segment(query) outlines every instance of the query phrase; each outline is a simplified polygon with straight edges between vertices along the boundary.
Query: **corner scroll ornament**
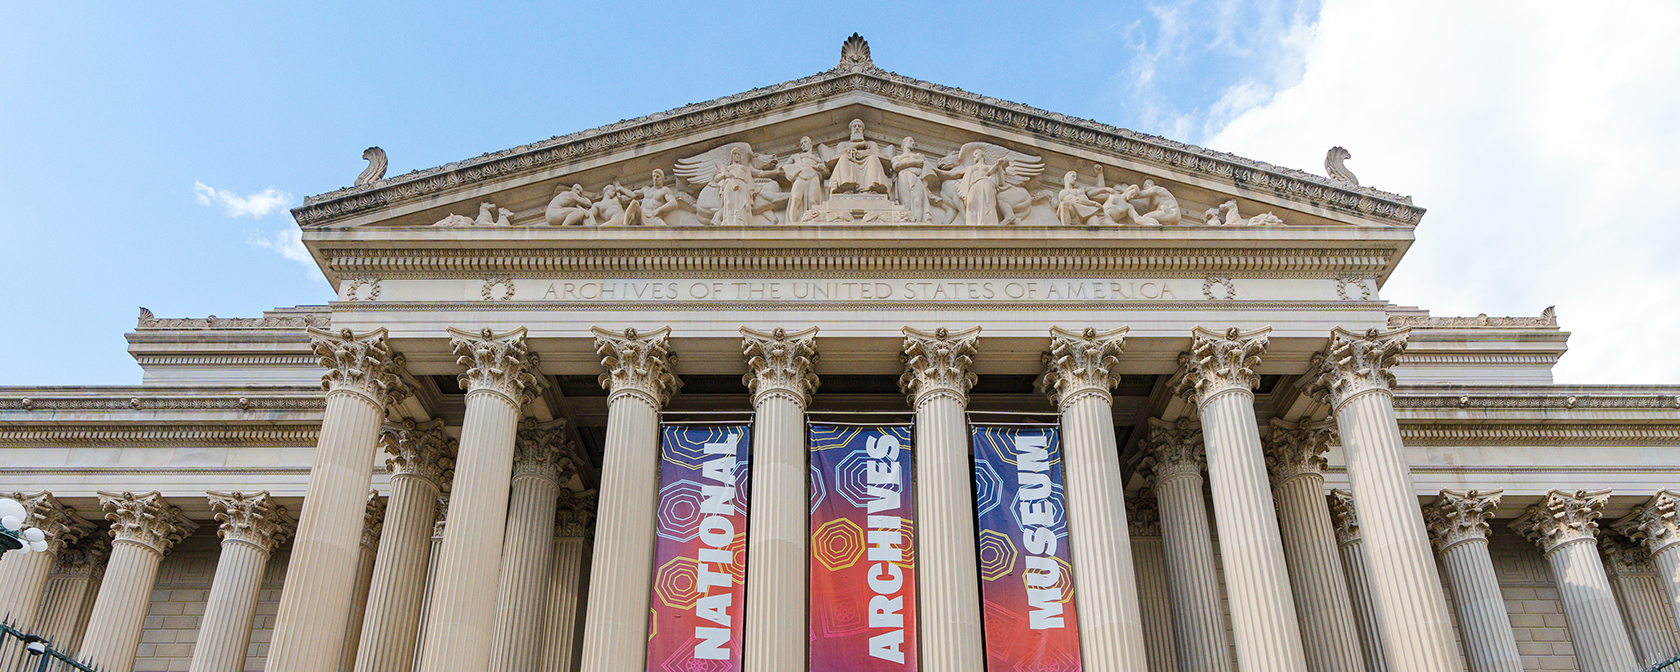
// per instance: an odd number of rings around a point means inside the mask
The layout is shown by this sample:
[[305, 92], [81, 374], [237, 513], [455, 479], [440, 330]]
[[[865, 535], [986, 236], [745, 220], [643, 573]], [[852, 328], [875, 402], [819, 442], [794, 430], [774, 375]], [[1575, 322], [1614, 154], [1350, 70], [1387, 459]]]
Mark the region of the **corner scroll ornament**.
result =
[[1649, 501], [1634, 508], [1631, 513], [1615, 522], [1613, 527], [1632, 540], [1641, 542], [1650, 553], [1654, 555], [1680, 543], [1680, 513], [1676, 512], [1680, 504], [1680, 493], [1663, 490], [1657, 492]]
[[620, 333], [592, 326], [597, 354], [606, 372], [597, 377], [599, 384], [609, 391], [609, 404], [620, 395], [631, 395], [644, 400], [656, 410], [661, 408], [682, 388], [682, 380], [673, 372], [679, 358], [669, 347], [670, 327], [662, 327], [644, 335], [634, 328], [626, 328]]
[[901, 391], [909, 397], [913, 408], [919, 408], [928, 401], [943, 396], [965, 403], [969, 392], [978, 378], [970, 371], [981, 327], [975, 326], [958, 332], [952, 332], [943, 327], [927, 332], [905, 326], [902, 331], [905, 337], [901, 358], [905, 368], [898, 383]]
[[31, 527], [39, 529], [44, 533], [49, 553], [56, 554], [92, 533], [95, 528], [93, 524], [80, 518], [74, 508], [65, 505], [49, 492], [27, 494], [19, 492], [8, 495], [23, 505], [26, 512], [22, 527]]
[[1264, 441], [1264, 459], [1274, 486], [1294, 477], [1310, 474], [1321, 474], [1328, 465], [1324, 455], [1336, 433], [1335, 421], [1303, 424], [1275, 418], [1269, 422], [1270, 430]]
[[1259, 376], [1252, 370], [1262, 362], [1260, 356], [1269, 345], [1270, 326], [1247, 331], [1232, 327], [1222, 334], [1197, 326], [1192, 331], [1192, 349], [1183, 360], [1184, 374], [1178, 385], [1177, 394], [1199, 405], [1222, 393], [1236, 390], [1251, 391], [1259, 384]]
[[1111, 389], [1119, 383], [1120, 377], [1117, 368], [1125, 337], [1129, 331], [1129, 326], [1100, 332], [1094, 328], [1087, 328], [1077, 333], [1057, 327], [1051, 327], [1051, 348], [1042, 357], [1046, 368], [1035, 383], [1039, 392], [1046, 395], [1052, 405], [1065, 409], [1076, 400], [1089, 396], [1098, 396], [1106, 404], [1112, 402]]
[[381, 443], [386, 454], [385, 467], [393, 476], [415, 477], [430, 482], [442, 491], [448, 492], [453, 478], [457, 441], [445, 433], [443, 419], [436, 419], [423, 423], [417, 423], [411, 419], [405, 419], [403, 423], [384, 426], [381, 435]]
[[366, 149], [362, 155], [363, 159], [367, 160], [369, 164], [363, 172], [355, 179], [354, 186], [359, 187], [372, 184], [384, 178], [388, 163], [387, 155], [380, 147], [374, 146]]
[[577, 492], [567, 489], [561, 489], [557, 503], [554, 536], [558, 538], [583, 538], [589, 536], [593, 527], [596, 511], [596, 490]]
[[320, 365], [329, 370], [322, 378], [322, 387], [330, 393], [343, 392], [356, 394], [380, 408], [399, 402], [411, 393], [399, 374], [401, 367], [398, 355], [388, 346], [386, 329], [376, 329], [359, 335], [346, 328], [335, 333], [311, 327], [307, 329], [313, 351], [319, 358]]
[[1350, 491], [1342, 489], [1333, 489], [1327, 497], [1327, 502], [1334, 524], [1338, 545], [1343, 546], [1360, 541], [1362, 537], [1361, 530], [1353, 495]]
[[296, 521], [290, 517], [286, 508], [275, 503], [269, 492], [263, 491], [252, 494], [211, 491], [207, 493], [210, 507], [218, 524], [218, 535], [225, 540], [241, 542], [257, 548], [266, 553], [270, 553], [294, 533]]
[[529, 350], [526, 340], [527, 329], [522, 327], [498, 334], [487, 327], [475, 333], [453, 328], [449, 329], [453, 351], [457, 356], [457, 364], [466, 368], [465, 372], [458, 375], [459, 386], [469, 394], [481, 390], [495, 393], [507, 399], [517, 409], [521, 409], [541, 392], [547, 383], [539, 371], [540, 355]]
[[364, 512], [364, 526], [362, 532], [361, 544], [370, 549], [376, 549], [382, 532], [383, 523], [388, 503], [387, 499], [379, 496], [377, 491], [369, 490], [367, 497], [367, 502]]
[[1610, 490], [1568, 492], [1551, 490], [1541, 503], [1531, 506], [1525, 514], [1509, 524], [1512, 529], [1538, 545], [1543, 552], [1549, 553], [1570, 543], [1581, 541], [1595, 542], [1599, 526], [1597, 522], [1610, 495]]
[[110, 533], [114, 540], [134, 543], [145, 547], [161, 555], [194, 531], [198, 526], [186, 518], [180, 508], [172, 505], [157, 491], [138, 495], [131, 492], [113, 492], [99, 491], [98, 496], [107, 520], [111, 522]]
[[778, 327], [767, 333], [743, 327], [739, 330], [742, 335], [743, 358], [749, 370], [741, 380], [749, 389], [754, 405], [765, 396], [782, 394], [798, 400], [801, 406], [808, 406], [812, 395], [820, 383], [819, 377], [812, 370], [819, 357], [814, 345], [814, 339], [819, 329], [815, 326], [796, 332], [787, 332], [784, 328]]
[[1152, 418], [1148, 422], [1148, 433], [1142, 445], [1144, 456], [1141, 466], [1143, 476], [1150, 484], [1158, 487], [1160, 483], [1176, 478], [1191, 476], [1199, 477], [1206, 467], [1206, 456], [1200, 424], [1183, 417], [1173, 422]]
[[1125, 498], [1129, 535], [1135, 537], [1161, 537], [1162, 533], [1157, 496], [1152, 487], [1141, 488]]
[[1388, 330], [1370, 329], [1361, 335], [1339, 327], [1332, 330], [1327, 354], [1319, 352], [1313, 356], [1312, 377], [1305, 387], [1310, 394], [1336, 408], [1362, 393], [1381, 390], [1391, 393], [1397, 381], [1390, 370], [1405, 350], [1410, 329], [1406, 327]]
[[570, 456], [571, 446], [565, 431], [567, 424], [563, 418], [541, 423], [535, 418], [528, 417], [522, 420], [516, 436], [513, 470], [513, 478], [530, 477], [547, 480], [559, 485], [569, 480], [578, 472]]
[[1429, 535], [1437, 551], [1443, 552], [1466, 541], [1486, 540], [1490, 533], [1489, 520], [1501, 499], [1503, 489], [1480, 491], [1476, 490], [1464, 491], [1442, 490], [1436, 499], [1424, 507], [1424, 516]]

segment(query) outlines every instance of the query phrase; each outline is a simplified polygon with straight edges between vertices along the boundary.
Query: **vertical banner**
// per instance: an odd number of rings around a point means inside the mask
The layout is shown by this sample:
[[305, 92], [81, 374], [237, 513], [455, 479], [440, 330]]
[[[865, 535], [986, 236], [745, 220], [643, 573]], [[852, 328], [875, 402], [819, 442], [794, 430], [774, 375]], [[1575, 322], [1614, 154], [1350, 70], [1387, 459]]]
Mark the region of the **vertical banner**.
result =
[[1066, 519], [1063, 464], [1057, 429], [1050, 427], [974, 427], [972, 436], [987, 669], [993, 672], [1076, 672], [1082, 669], [1077, 630]]
[[748, 426], [669, 426], [662, 427], [662, 451], [657, 516], [653, 593], [647, 665], [649, 671], [739, 672], [742, 666], [742, 640], [745, 593], [749, 434]]
[[811, 531], [809, 672], [914, 672], [917, 668], [915, 586], [910, 426], [852, 427], [813, 425], [810, 430], [810, 527]]

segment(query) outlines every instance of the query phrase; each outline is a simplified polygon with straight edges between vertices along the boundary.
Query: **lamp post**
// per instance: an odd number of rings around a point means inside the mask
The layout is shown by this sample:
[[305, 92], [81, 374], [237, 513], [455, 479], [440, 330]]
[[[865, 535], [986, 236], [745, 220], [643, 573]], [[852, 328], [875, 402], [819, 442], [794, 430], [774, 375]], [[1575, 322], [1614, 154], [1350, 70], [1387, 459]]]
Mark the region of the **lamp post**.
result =
[[15, 550], [22, 550], [26, 552], [45, 552], [48, 548], [45, 538], [45, 533], [40, 529], [23, 525], [28, 515], [26, 510], [20, 502], [9, 498], [0, 498], [0, 552]]

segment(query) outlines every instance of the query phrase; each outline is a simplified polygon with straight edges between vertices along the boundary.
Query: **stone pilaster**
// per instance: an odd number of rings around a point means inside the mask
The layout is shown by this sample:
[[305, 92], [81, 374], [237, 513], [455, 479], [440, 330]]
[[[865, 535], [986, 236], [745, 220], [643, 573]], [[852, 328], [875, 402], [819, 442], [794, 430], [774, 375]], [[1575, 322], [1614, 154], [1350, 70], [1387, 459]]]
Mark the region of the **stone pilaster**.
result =
[[1352, 493], [1336, 488], [1326, 499], [1336, 525], [1336, 535], [1360, 637], [1367, 672], [1390, 672], [1387, 650], [1383, 643], [1383, 633], [1373, 594], [1362, 531]]
[[1649, 666], [1666, 660], [1676, 652], [1680, 652], [1680, 632], [1676, 632], [1675, 622], [1668, 609], [1667, 600], [1648, 551], [1640, 545], [1618, 535], [1601, 534], [1599, 546], [1613, 593], [1620, 608], [1637, 661], [1642, 665]]
[[1680, 493], [1663, 490], [1625, 517], [1615, 523], [1615, 528], [1630, 538], [1641, 542], [1650, 554], [1668, 602], [1668, 607], [1676, 621], [1680, 623], [1680, 515], [1676, 515], [1680, 502]]
[[1178, 668], [1186, 672], [1229, 672], [1233, 669], [1214, 553], [1203, 488], [1204, 484], [1205, 455], [1200, 427], [1183, 417], [1174, 423], [1151, 418], [1143, 447], [1145, 454], [1143, 469], [1156, 494], [1170, 598]]
[[1358, 631], [1332, 521], [1327, 506], [1322, 471], [1326, 463], [1323, 457], [1334, 428], [1321, 424], [1304, 426], [1274, 418], [1267, 437], [1265, 459], [1271, 478], [1299, 622], [1303, 631], [1312, 634], [1303, 640], [1308, 668], [1313, 672], [1332, 672], [1361, 669], [1363, 661]]
[[1537, 544], [1546, 555], [1559, 590], [1571, 638], [1582, 672], [1626, 672], [1639, 668], [1597, 548], [1597, 521], [1609, 496], [1609, 490], [1569, 492], [1554, 490], [1510, 526]]
[[636, 672], [645, 669], [651, 590], [659, 453], [659, 412], [682, 385], [674, 370], [677, 357], [669, 348], [669, 327], [643, 334], [632, 328], [619, 333], [594, 327], [596, 348], [606, 372], [600, 376], [601, 383], [608, 391], [608, 419], [599, 494], [599, 511], [580, 669], [584, 672]]
[[1162, 532], [1156, 495], [1151, 488], [1142, 488], [1127, 497], [1128, 529], [1131, 541], [1147, 659], [1147, 665], [1139, 669], [1172, 672], [1177, 669], [1173, 628], [1173, 610], [1168, 585], [1167, 569], [1162, 540]]
[[451, 525], [439, 551], [436, 574], [443, 579], [434, 583], [420, 668], [424, 672], [484, 672], [489, 669], [499, 579], [503, 566], [503, 547], [514, 458], [516, 432], [525, 407], [547, 384], [539, 369], [540, 357], [528, 349], [525, 328], [499, 333], [488, 329], [472, 332], [449, 329], [458, 364], [466, 369], [457, 379], [466, 393], [466, 405], [450, 497], [452, 511], [469, 524]]
[[110, 538], [105, 529], [97, 529], [72, 546], [60, 550], [46, 588], [37, 619], [36, 631], [61, 651], [72, 654], [77, 649], [103, 573], [106, 560], [111, 550]]
[[750, 499], [755, 514], [749, 517], [747, 580], [744, 669], [748, 672], [770, 672], [799, 669], [807, 664], [808, 623], [806, 595], [809, 570], [807, 501], [808, 466], [804, 414], [819, 380], [812, 368], [818, 358], [814, 343], [816, 327], [790, 333], [780, 326], [768, 333], [742, 328], [742, 351], [748, 370], [742, 381], [750, 389], [755, 412], [752, 445], [753, 460]]
[[965, 672], [982, 669], [985, 665], [971, 480], [973, 468], [969, 454], [969, 435], [965, 412], [969, 391], [977, 379], [970, 370], [981, 328], [977, 326], [956, 333], [941, 327], [929, 333], [905, 326], [902, 359], [905, 368], [899, 383], [915, 411], [917, 532], [915, 542], [918, 558], [918, 631], [921, 665], [930, 672]]
[[577, 656], [576, 626], [579, 602], [583, 586], [582, 568], [595, 513], [595, 491], [576, 493], [563, 489], [558, 500], [553, 535], [554, 555], [553, 570], [549, 580], [548, 616], [545, 622], [542, 670], [567, 671], [573, 669]]
[[1253, 402], [1258, 376], [1253, 370], [1268, 345], [1269, 327], [1248, 331], [1233, 328], [1221, 333], [1198, 327], [1192, 331], [1192, 346], [1178, 390], [1181, 395], [1197, 405], [1201, 419], [1210, 481], [1239, 668], [1247, 672], [1305, 671], [1306, 663], [1277, 517], [1264, 459]]
[[299, 519], [265, 669], [269, 672], [335, 672], [345, 645], [346, 631], [342, 622], [321, 614], [349, 614], [353, 596], [357, 563], [361, 551], [362, 521], [356, 512], [363, 510], [386, 408], [409, 394], [401, 378], [401, 356], [390, 349], [383, 328], [359, 335], [347, 330], [335, 333], [310, 328], [313, 349], [329, 372], [323, 376], [327, 404]]
[[1389, 371], [1405, 348], [1408, 329], [1370, 330], [1362, 335], [1338, 328], [1331, 332], [1328, 355], [1316, 355], [1308, 389], [1334, 409], [1353, 493], [1361, 512], [1373, 599], [1382, 629], [1386, 660], [1397, 670], [1460, 670], [1464, 668], [1453, 635], [1451, 618], [1417, 500], [1393, 407], [1394, 376]]
[[10, 551], [0, 555], [0, 585], [5, 587], [0, 593], [0, 618], [22, 632], [35, 632], [37, 615], [51, 572], [61, 551], [93, 530], [94, 526], [78, 517], [75, 510], [59, 502], [51, 493], [42, 492], [33, 494], [13, 493], [7, 495], [23, 504], [26, 512], [24, 526], [40, 529], [46, 536], [47, 550], [43, 552], [29, 552], [25, 549]]
[[143, 494], [100, 492], [99, 497], [107, 520], [111, 521], [112, 549], [103, 580], [79, 652], [82, 661], [104, 672], [132, 672], [143, 623], [162, 556], [174, 545], [198, 527], [183, 516], [179, 508], [171, 505], [157, 492]]
[[1078, 601], [1077, 616], [1084, 668], [1093, 671], [1145, 669], [1147, 658], [1131, 540], [1125, 516], [1124, 486], [1114, 428], [1111, 389], [1119, 383], [1118, 361], [1127, 328], [1099, 332], [1091, 327], [1079, 333], [1051, 328], [1051, 349], [1045, 354], [1046, 366], [1037, 386], [1061, 412], [1068, 528]]
[[362, 540], [356, 562], [355, 579], [352, 590], [352, 601], [346, 616], [343, 649], [336, 666], [340, 672], [353, 672], [358, 656], [362, 627], [365, 620], [367, 602], [371, 588], [379, 541], [383, 531], [384, 518], [388, 500], [379, 496], [376, 491], [368, 491], [365, 510]]
[[533, 418], [525, 418], [517, 437], [501, 578], [496, 609], [496, 625], [491, 646], [491, 669], [503, 672], [537, 672], [541, 661], [543, 628], [553, 566], [556, 505], [564, 483], [572, 479], [577, 470], [570, 457], [574, 449], [566, 436], [564, 419], [541, 424]]
[[391, 473], [391, 485], [362, 622], [355, 672], [412, 672], [431, 549], [431, 542], [438, 498], [452, 480], [455, 441], [444, 432], [442, 419], [419, 424], [411, 420], [384, 428], [382, 435], [387, 470]]
[[189, 672], [241, 672], [244, 668], [259, 593], [270, 554], [291, 532], [294, 525], [285, 507], [275, 504], [267, 491], [247, 495], [237, 492], [208, 492], [209, 504], [219, 524], [218, 533], [222, 539], [220, 554], [189, 667]]
[[1444, 490], [1424, 511], [1427, 525], [1459, 613], [1466, 658], [1470, 672], [1522, 672], [1522, 661], [1488, 549], [1489, 518], [1500, 500], [1502, 490], [1461, 492]]

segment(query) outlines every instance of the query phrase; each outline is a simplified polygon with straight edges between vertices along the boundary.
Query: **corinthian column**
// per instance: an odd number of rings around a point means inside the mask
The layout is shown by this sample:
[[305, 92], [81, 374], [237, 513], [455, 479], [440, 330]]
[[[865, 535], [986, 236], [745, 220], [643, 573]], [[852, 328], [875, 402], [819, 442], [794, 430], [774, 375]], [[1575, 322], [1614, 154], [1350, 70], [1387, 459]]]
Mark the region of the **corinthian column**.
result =
[[1676, 633], [1673, 619], [1669, 612], [1666, 599], [1647, 550], [1635, 543], [1611, 534], [1604, 534], [1600, 536], [1599, 546], [1613, 593], [1621, 609], [1637, 661], [1647, 666], [1664, 661], [1680, 649], [1680, 633]]
[[266, 666], [266, 672], [335, 672], [347, 638], [343, 622], [322, 614], [349, 614], [352, 603], [362, 536], [361, 516], [370, 480], [385, 408], [409, 394], [399, 376], [400, 358], [387, 345], [383, 328], [358, 335], [347, 329], [337, 334], [310, 328], [313, 349], [329, 372], [323, 376], [326, 406], [297, 527]]
[[1336, 525], [1336, 533], [1361, 642], [1367, 672], [1386, 672], [1390, 670], [1377, 609], [1372, 592], [1372, 581], [1368, 574], [1369, 570], [1360, 523], [1352, 494], [1345, 490], [1337, 489], [1331, 491], [1327, 501]]
[[1101, 332], [1089, 327], [1080, 334], [1053, 327], [1046, 367], [1038, 386], [1061, 411], [1065, 467], [1067, 516], [1074, 575], [1079, 597], [1077, 615], [1084, 668], [1093, 672], [1146, 669], [1147, 658], [1131, 544], [1125, 513], [1124, 487], [1114, 429], [1111, 389], [1120, 381], [1116, 367], [1127, 328]]
[[258, 596], [270, 554], [290, 534], [293, 523], [284, 507], [275, 504], [267, 491], [252, 494], [208, 492], [209, 504], [219, 524], [218, 533], [222, 538], [221, 551], [189, 667], [189, 672], [241, 672], [244, 668]]
[[408, 419], [404, 424], [385, 427], [382, 436], [387, 469], [391, 474], [391, 488], [374, 563], [354, 666], [355, 672], [408, 672], [412, 671], [438, 497], [453, 478], [454, 441], [444, 433], [442, 419], [420, 424]]
[[906, 366], [899, 383], [915, 410], [916, 464], [917, 553], [920, 654], [923, 667], [930, 672], [968, 672], [985, 668], [971, 479], [973, 468], [969, 455], [969, 435], [964, 409], [976, 377], [969, 371], [980, 330], [978, 326], [954, 333], [942, 327], [930, 333], [906, 327], [902, 357]]
[[595, 513], [594, 491], [575, 493], [569, 490], [562, 490], [558, 499], [553, 534], [554, 557], [553, 570], [549, 578], [548, 614], [544, 628], [542, 670], [565, 672], [572, 670], [576, 659], [575, 633], [579, 599], [582, 589], [582, 563]]
[[1302, 630], [1312, 634], [1303, 640], [1308, 668], [1313, 672], [1356, 671], [1363, 665], [1359, 636], [1331, 518], [1327, 507], [1322, 471], [1326, 463], [1323, 456], [1334, 428], [1323, 425], [1303, 426], [1273, 418], [1266, 444], [1265, 460], [1270, 474], [1298, 617]]
[[1304, 671], [1306, 667], [1299, 624], [1290, 591], [1288, 572], [1253, 406], [1253, 389], [1259, 382], [1253, 370], [1267, 346], [1270, 327], [1244, 332], [1234, 327], [1222, 334], [1198, 327], [1192, 331], [1192, 348], [1178, 392], [1199, 407], [1216, 521], [1220, 531], [1220, 544], [1239, 668], [1247, 672]]
[[449, 496], [446, 494], [438, 498], [427, 559], [425, 582], [414, 646], [414, 672], [420, 669], [422, 648], [426, 635], [431, 602], [437, 580], [437, 563], [441, 553], [442, 541], [446, 524]]
[[387, 500], [378, 496], [377, 492], [370, 490], [367, 495], [362, 538], [357, 560], [355, 578], [352, 590], [352, 600], [345, 623], [346, 634], [337, 667], [340, 672], [352, 672], [356, 664], [367, 602], [371, 586], [378, 545], [382, 532]]
[[752, 514], [749, 518], [747, 594], [744, 669], [748, 672], [773, 672], [802, 669], [807, 663], [808, 617], [806, 597], [809, 570], [807, 500], [808, 473], [804, 414], [819, 378], [810, 370], [818, 357], [814, 347], [815, 327], [791, 333], [779, 327], [767, 334], [742, 327], [743, 355], [749, 370], [742, 380], [750, 389], [756, 414], [752, 442]]
[[1668, 601], [1668, 607], [1680, 623], [1680, 516], [1676, 513], [1680, 504], [1680, 493], [1664, 490], [1655, 494], [1650, 500], [1616, 523], [1615, 527], [1631, 539], [1641, 541], [1650, 554]]
[[659, 453], [659, 411], [682, 386], [674, 372], [677, 357], [668, 347], [669, 328], [661, 328], [643, 336], [631, 327], [618, 333], [593, 327], [597, 351], [606, 370], [599, 380], [608, 390], [608, 419], [599, 494], [599, 512], [580, 670], [584, 672], [635, 672], [645, 669], [651, 594]]
[[503, 563], [496, 610], [496, 625], [491, 646], [491, 669], [501, 672], [537, 672], [542, 654], [542, 637], [552, 570], [556, 505], [563, 483], [575, 476], [576, 470], [570, 458], [571, 446], [565, 436], [565, 420], [542, 423], [526, 417], [517, 436]]
[[1205, 459], [1200, 427], [1183, 417], [1173, 423], [1151, 418], [1149, 422], [1149, 433], [1143, 445], [1145, 479], [1151, 482], [1157, 498], [1178, 665], [1181, 672], [1231, 672], [1230, 649], [1203, 490]]
[[1546, 555], [1562, 599], [1565, 618], [1582, 672], [1628, 672], [1639, 669], [1596, 544], [1597, 522], [1610, 490], [1568, 492], [1553, 490], [1544, 499], [1511, 524], [1512, 528], [1536, 543]]
[[1315, 355], [1315, 379], [1308, 389], [1332, 406], [1340, 432], [1351, 486], [1363, 520], [1362, 534], [1368, 546], [1369, 577], [1382, 631], [1387, 660], [1398, 670], [1462, 670], [1463, 664], [1454, 641], [1451, 619], [1428, 540], [1393, 407], [1394, 377], [1389, 371], [1405, 347], [1408, 329], [1371, 330], [1362, 336], [1339, 328], [1332, 331], [1328, 356]]
[[103, 529], [89, 534], [75, 545], [59, 551], [56, 564], [50, 576], [38, 616], [36, 631], [62, 652], [73, 655], [84, 631], [85, 620], [98, 589], [106, 559], [111, 549], [110, 539]]
[[112, 549], [105, 576], [94, 605], [80, 650], [81, 661], [103, 672], [131, 672], [158, 567], [164, 554], [176, 543], [196, 529], [196, 525], [182, 516], [180, 509], [170, 504], [156, 491], [144, 494], [98, 492], [100, 501], [111, 523]]
[[1523, 672], [1522, 663], [1512, 627], [1488, 550], [1489, 518], [1500, 500], [1502, 490], [1460, 492], [1443, 490], [1435, 500], [1425, 508], [1425, 518], [1458, 611], [1469, 672]]
[[1173, 629], [1173, 610], [1168, 588], [1167, 570], [1162, 541], [1162, 532], [1156, 497], [1152, 489], [1144, 487], [1127, 498], [1128, 525], [1139, 594], [1139, 602], [1148, 666], [1138, 669], [1171, 672], [1177, 669]]
[[450, 526], [440, 549], [435, 571], [440, 580], [434, 584], [420, 665], [421, 672], [485, 672], [489, 667], [499, 577], [503, 569], [503, 545], [515, 448], [515, 435], [522, 410], [547, 384], [538, 369], [541, 359], [527, 348], [525, 328], [497, 334], [487, 328], [475, 333], [451, 328], [449, 332], [458, 364], [467, 370], [458, 376], [459, 386], [466, 391], [466, 406], [451, 493], [451, 509], [457, 517], [471, 523]]
[[48, 492], [34, 494], [12, 493], [11, 497], [22, 503], [27, 513], [22, 525], [40, 529], [46, 536], [47, 550], [43, 552], [29, 552], [25, 549], [10, 551], [0, 555], [0, 602], [0, 618], [22, 632], [34, 632], [46, 585], [59, 553], [91, 531], [93, 526], [77, 517], [73, 508], [65, 506]]

